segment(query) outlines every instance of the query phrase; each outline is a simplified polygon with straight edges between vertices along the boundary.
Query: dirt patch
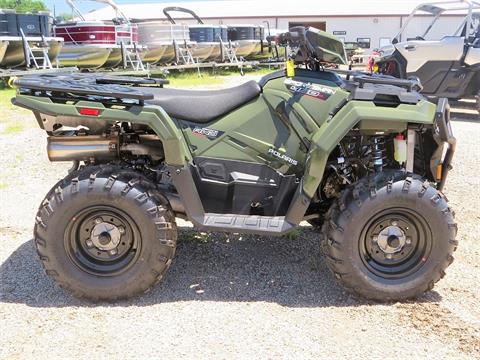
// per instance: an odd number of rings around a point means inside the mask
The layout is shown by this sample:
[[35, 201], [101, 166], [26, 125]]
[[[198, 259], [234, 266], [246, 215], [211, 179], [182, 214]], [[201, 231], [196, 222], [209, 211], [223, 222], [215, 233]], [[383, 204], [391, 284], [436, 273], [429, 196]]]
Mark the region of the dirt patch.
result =
[[480, 328], [472, 326], [464, 321], [454, 313], [440, 304], [436, 303], [409, 303], [407, 304], [396, 304], [395, 307], [398, 311], [398, 318], [403, 325], [412, 327], [426, 337], [432, 337], [439, 341], [447, 342], [454, 345], [461, 351], [467, 355], [480, 357]]

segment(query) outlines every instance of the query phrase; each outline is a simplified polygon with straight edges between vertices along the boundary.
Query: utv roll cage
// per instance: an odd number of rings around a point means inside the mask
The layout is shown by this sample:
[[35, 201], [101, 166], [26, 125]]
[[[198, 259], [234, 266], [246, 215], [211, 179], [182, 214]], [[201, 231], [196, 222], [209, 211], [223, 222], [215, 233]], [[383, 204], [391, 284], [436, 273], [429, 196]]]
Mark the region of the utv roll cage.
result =
[[459, 0], [455, 1], [448, 1], [428, 3], [421, 4], [415, 8], [406, 20], [399, 32], [392, 41], [394, 44], [407, 39], [401, 39], [412, 20], [419, 14], [428, 14], [434, 17], [433, 18], [422, 35], [417, 36], [415, 40], [424, 40], [434, 26], [441, 17], [442, 15], [449, 14], [456, 15], [454, 14], [462, 15], [466, 13], [464, 21], [459, 26], [452, 36], [464, 36], [472, 41], [471, 37], [478, 37], [479, 30], [478, 21], [480, 18], [480, 13], [475, 11], [480, 11], [480, 2], [469, 0]]

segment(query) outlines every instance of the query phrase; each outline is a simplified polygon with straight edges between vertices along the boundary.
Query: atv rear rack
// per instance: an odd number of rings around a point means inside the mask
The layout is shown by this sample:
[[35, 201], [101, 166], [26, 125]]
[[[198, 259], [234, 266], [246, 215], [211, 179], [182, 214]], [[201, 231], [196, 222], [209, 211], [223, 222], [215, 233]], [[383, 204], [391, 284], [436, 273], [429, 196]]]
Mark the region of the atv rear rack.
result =
[[140, 78], [109, 76], [94, 74], [74, 74], [70, 73], [61, 75], [55, 74], [47, 74], [23, 77], [14, 81], [14, 85], [19, 88], [21, 93], [34, 93], [39, 92], [43, 93], [50, 92], [60, 94], [65, 94], [65, 98], [73, 97], [71, 95], [93, 96], [107, 99], [123, 99], [138, 100], [142, 106], [144, 101], [153, 99], [153, 94], [144, 93], [139, 89], [143, 86], [151, 86], [162, 87], [170, 82], [164, 79]]

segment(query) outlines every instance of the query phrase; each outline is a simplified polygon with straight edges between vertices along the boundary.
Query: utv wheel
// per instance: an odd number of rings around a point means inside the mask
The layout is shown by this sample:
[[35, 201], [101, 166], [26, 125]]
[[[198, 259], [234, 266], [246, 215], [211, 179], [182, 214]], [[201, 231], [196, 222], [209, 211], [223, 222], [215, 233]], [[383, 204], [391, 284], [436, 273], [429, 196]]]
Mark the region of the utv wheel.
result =
[[401, 300], [414, 297], [433, 288], [434, 284], [445, 275], [445, 270], [452, 262], [457, 243], [455, 239], [457, 230], [453, 215], [444, 196], [431, 185], [417, 177], [408, 177], [403, 173], [381, 174], [361, 181], [352, 188], [347, 189], [329, 211], [324, 227], [324, 243], [321, 247], [325, 250], [327, 264], [339, 282], [349, 291], [369, 299], [384, 301]]
[[73, 173], [57, 184], [48, 194], [39, 209], [34, 233], [37, 250], [47, 274], [51, 276], [64, 288], [71, 291], [75, 296], [98, 300], [114, 300], [128, 297], [145, 292], [160, 280], [170, 265], [176, 246], [177, 233], [174, 216], [166, 200], [147, 179], [135, 172], [110, 166], [108, 167], [92, 167]]
[[476, 99], [476, 104], [477, 110], [479, 113], [480, 115], [480, 90], [477, 94]]

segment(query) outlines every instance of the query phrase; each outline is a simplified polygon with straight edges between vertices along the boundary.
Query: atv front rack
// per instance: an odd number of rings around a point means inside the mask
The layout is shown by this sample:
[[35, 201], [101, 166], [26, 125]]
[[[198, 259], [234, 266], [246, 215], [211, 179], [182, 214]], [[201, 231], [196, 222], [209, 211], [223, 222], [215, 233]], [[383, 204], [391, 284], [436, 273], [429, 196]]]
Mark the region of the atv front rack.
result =
[[83, 74], [72, 73], [63, 75], [53, 74], [47, 74], [23, 77], [15, 80], [14, 85], [20, 89], [20, 93], [33, 95], [38, 92], [43, 93], [49, 92], [59, 94], [63, 94], [66, 99], [70, 95], [94, 96], [109, 99], [123, 99], [138, 100], [142, 105], [145, 100], [149, 100], [153, 99], [153, 95], [141, 91], [141, 86], [150, 86], [163, 87], [163, 85], [168, 84], [168, 80], [147, 78], [115, 77], [93, 74]]
[[417, 91], [421, 91], [423, 88], [419, 80], [417, 79], [399, 79], [392, 76], [366, 73], [366, 72], [348, 70], [334, 69], [336, 70], [330, 70], [339, 74], [346, 76], [347, 80], [352, 80], [357, 83], [360, 88], [364, 88], [365, 84], [384, 85], [388, 85], [400, 87], [405, 89], [409, 92]]

